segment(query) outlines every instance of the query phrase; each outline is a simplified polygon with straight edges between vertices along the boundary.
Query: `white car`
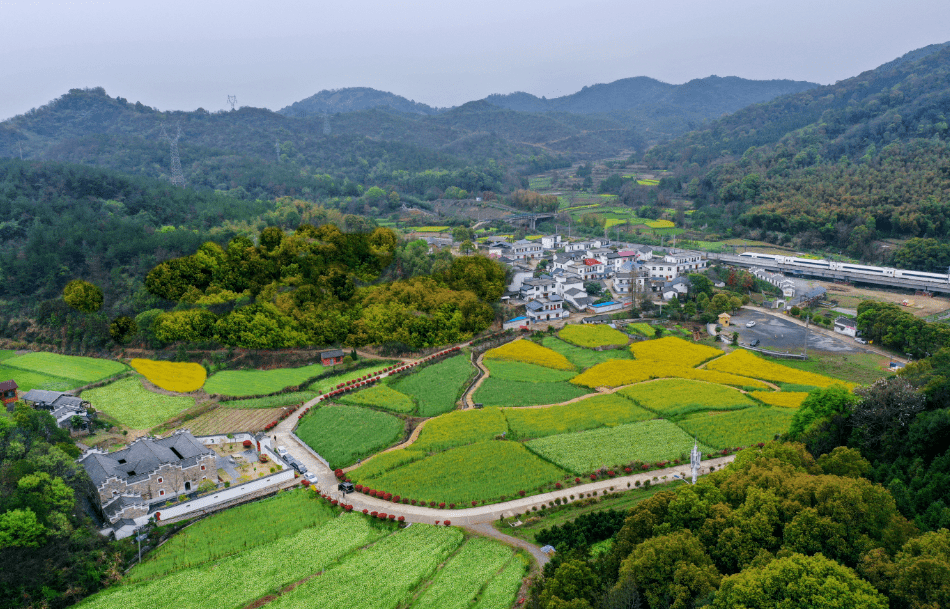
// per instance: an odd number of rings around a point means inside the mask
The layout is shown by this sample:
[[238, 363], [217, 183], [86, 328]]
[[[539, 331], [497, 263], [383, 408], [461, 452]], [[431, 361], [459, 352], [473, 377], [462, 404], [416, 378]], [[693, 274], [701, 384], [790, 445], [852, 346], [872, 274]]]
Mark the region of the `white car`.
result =
[[288, 453], [287, 449], [284, 446], [280, 445], [282, 446], [277, 446], [276, 451], [277, 455], [281, 457], [285, 457]]
[[860, 344], [867, 344], [868, 341], [865, 339], [861, 337], [855, 337], [855, 341]]
[[751, 328], [755, 326], [756, 324], [757, 323], [753, 320], [746, 323], [746, 327], [749, 328]]
[[304, 477], [311, 485], [315, 485], [318, 481], [316, 474], [312, 472], [309, 472], [304, 475]]

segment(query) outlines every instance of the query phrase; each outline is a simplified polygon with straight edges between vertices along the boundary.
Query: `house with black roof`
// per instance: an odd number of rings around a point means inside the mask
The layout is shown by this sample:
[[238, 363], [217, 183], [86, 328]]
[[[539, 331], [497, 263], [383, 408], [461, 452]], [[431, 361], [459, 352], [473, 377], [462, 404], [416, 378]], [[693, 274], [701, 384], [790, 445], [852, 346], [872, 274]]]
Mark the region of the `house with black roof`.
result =
[[95, 489], [95, 495], [104, 517], [113, 525], [121, 520], [134, 519], [148, 514], [153, 504], [164, 502], [197, 489], [203, 480], [217, 481], [216, 453], [201, 443], [186, 429], [160, 439], [146, 437], [135, 440], [127, 448], [110, 453], [94, 449], [86, 452], [78, 461], [86, 471]]
[[[90, 413], [90, 403], [76, 396], [69, 395], [63, 392], [33, 389], [21, 396], [22, 401], [35, 409], [48, 410], [56, 420], [59, 427], [64, 428], [76, 427], [87, 430], [93, 417]], [[78, 421], [78, 425], [73, 424]]]

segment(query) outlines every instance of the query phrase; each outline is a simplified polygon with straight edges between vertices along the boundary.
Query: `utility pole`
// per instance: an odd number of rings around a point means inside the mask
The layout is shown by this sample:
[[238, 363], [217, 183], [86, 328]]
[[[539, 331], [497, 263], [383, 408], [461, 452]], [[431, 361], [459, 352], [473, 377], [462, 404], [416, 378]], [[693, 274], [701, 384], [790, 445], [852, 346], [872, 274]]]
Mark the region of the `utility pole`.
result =
[[22, 143], [20, 142], [18, 142], [20, 160], [23, 161]]
[[807, 357], [807, 350], [808, 334], [808, 330], [810, 319], [810, 315], [809, 315], [807, 316], [806, 317], [805, 332], [804, 351], [804, 355], [806, 359]]
[[328, 111], [325, 110], [323, 120], [323, 133], [326, 137], [331, 134], [331, 130]]

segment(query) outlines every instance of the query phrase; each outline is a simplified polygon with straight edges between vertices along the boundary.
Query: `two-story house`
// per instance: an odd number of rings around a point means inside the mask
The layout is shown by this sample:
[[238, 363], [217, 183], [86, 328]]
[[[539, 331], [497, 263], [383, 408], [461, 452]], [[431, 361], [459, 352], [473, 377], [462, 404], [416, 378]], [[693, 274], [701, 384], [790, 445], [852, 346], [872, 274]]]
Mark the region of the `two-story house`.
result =
[[9, 380], [0, 383], [0, 397], [7, 411], [12, 411], [16, 402], [19, 400], [18, 389], [18, 385], [15, 380]]
[[591, 258], [584, 258], [577, 267], [576, 271], [585, 281], [598, 280], [605, 277], [605, 264], [597, 259]]
[[512, 245], [512, 250], [509, 256], [518, 260], [525, 260], [542, 257], [542, 245], [537, 242], [525, 240], [519, 240]]
[[522, 283], [520, 290], [520, 296], [522, 300], [526, 300], [545, 297], [557, 293], [556, 283], [553, 279], [547, 278], [535, 278], [525, 279]]
[[544, 236], [541, 238], [541, 242], [542, 248], [546, 250], [557, 249], [561, 247], [562, 240], [559, 234]]
[[548, 321], [561, 319], [569, 316], [569, 312], [563, 309], [563, 299], [556, 294], [551, 293], [548, 297], [542, 297], [531, 300], [526, 304], [526, 315], [532, 323], [536, 323], [540, 321]]
[[165, 438], [159, 439], [144, 437], [133, 441], [127, 448], [110, 453], [95, 450], [87, 451], [78, 461], [85, 469], [95, 488], [95, 494], [104, 516], [112, 525], [120, 520], [136, 518], [148, 514], [151, 504], [159, 503], [196, 490], [204, 479], [217, 480], [216, 454], [197, 440], [189, 431], [181, 430]]
[[651, 278], [659, 278], [671, 280], [682, 275], [698, 272], [706, 267], [706, 260], [697, 252], [683, 252], [679, 253], [668, 253], [659, 259], [654, 259], [649, 262], [648, 266]]

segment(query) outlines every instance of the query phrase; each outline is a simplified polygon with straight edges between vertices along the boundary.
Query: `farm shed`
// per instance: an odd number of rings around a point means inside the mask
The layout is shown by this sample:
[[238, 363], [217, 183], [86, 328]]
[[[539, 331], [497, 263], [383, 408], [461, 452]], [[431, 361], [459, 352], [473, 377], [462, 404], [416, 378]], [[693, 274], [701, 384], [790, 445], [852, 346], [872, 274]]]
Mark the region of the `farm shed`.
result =
[[320, 353], [321, 364], [324, 366], [331, 366], [343, 363], [344, 354], [342, 350], [338, 349], [331, 349]]

